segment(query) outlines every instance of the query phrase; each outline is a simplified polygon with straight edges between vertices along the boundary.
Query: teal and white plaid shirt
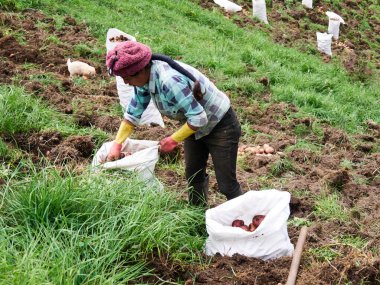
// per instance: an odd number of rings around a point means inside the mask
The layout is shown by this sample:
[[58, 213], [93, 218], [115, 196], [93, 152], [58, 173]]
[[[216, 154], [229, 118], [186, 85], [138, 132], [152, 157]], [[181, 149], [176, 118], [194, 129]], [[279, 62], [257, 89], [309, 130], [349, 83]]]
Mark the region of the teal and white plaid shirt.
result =
[[202, 101], [197, 101], [194, 97], [192, 93], [193, 82], [184, 75], [169, 66], [166, 62], [153, 60], [152, 63], [149, 83], [141, 87], [135, 87], [135, 94], [124, 115], [125, 119], [129, 120], [137, 126], [143, 112], [147, 107], [151, 99], [159, 111], [164, 115], [184, 122], [186, 121], [191, 125], [200, 129], [194, 134], [197, 139], [210, 133], [215, 126], [223, 117], [230, 107], [230, 99], [222, 92], [204, 75], [194, 68], [181, 62], [177, 62], [187, 70], [200, 82], [202, 92], [204, 95]]

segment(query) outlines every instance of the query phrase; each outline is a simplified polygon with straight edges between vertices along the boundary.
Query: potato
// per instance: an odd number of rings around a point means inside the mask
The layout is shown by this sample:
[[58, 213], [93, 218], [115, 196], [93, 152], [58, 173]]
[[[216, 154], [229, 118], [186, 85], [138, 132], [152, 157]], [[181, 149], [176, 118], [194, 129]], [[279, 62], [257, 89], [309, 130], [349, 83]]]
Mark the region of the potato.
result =
[[245, 225], [241, 225], [243, 226], [239, 227], [246, 231], [249, 231], [249, 228]]
[[264, 152], [268, 154], [271, 154], [275, 152], [274, 148], [273, 148], [269, 146], [265, 148], [264, 147]]
[[248, 227], [249, 231], [252, 232], [256, 229], [256, 226], [252, 223], [250, 223]]
[[236, 219], [238, 220], [234, 220], [232, 223], [232, 227], [239, 227], [244, 226], [244, 221], [242, 220]]
[[255, 153], [256, 151], [255, 147], [248, 147], [247, 146], [246, 151], [251, 153]]
[[252, 219], [252, 223], [256, 228], [259, 227], [259, 226], [264, 219], [265, 217], [265, 215], [255, 215]]

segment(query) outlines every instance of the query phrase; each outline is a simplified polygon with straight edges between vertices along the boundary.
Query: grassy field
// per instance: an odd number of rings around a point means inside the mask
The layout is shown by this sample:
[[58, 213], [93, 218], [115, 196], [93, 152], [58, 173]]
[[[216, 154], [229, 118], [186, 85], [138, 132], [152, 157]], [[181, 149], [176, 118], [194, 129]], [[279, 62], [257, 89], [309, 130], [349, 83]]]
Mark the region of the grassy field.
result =
[[[48, 163], [42, 167], [25, 158], [20, 150], [12, 147], [0, 136], [0, 156], [2, 163], [0, 170], [0, 284], [126, 284], [131, 281], [143, 280], [153, 273], [149, 263], [154, 259], [165, 260], [185, 266], [196, 263], [201, 267], [208, 262], [202, 255], [205, 238], [204, 210], [190, 207], [180, 197], [186, 189], [177, 189], [181, 193], [151, 189], [132, 175], [116, 171], [107, 173], [94, 173], [87, 169], [83, 171], [54, 166]], [[140, 41], [151, 46], [153, 50], [182, 60], [202, 70], [236, 101], [258, 104], [258, 108], [264, 110], [272, 103], [282, 102], [293, 103], [300, 111], [288, 116], [311, 117], [352, 134], [366, 133], [368, 119], [380, 124], [380, 88], [378, 80], [356, 81], [336, 61], [326, 64], [318, 57], [274, 44], [265, 33], [252, 29], [241, 29], [215, 10], [207, 11], [190, 1], [150, 0], [131, 1], [39, 0], [5, 0], [0, 3], [0, 8], [15, 11], [28, 8], [41, 9], [48, 16], [54, 18], [58, 30], [62, 28], [64, 16], [68, 15], [87, 25], [92, 35], [99, 39], [95, 44], [82, 43], [75, 52], [87, 52], [95, 60], [100, 61], [105, 52], [105, 36], [108, 29], [114, 27], [133, 35]], [[24, 91], [20, 84], [0, 85], [0, 134], [8, 136], [21, 133], [48, 131], [58, 131], [65, 136], [88, 134], [95, 138], [98, 148], [111, 135], [96, 128], [78, 126], [71, 117], [57, 111]], [[332, 220], [344, 223], [351, 218], [340, 202], [341, 196], [338, 190], [331, 195], [319, 194], [312, 214], [323, 220]], [[283, 159], [272, 167], [271, 175], [262, 177], [262, 185], [270, 185], [273, 179], [288, 171], [297, 171], [289, 160]], [[311, 249], [310, 253], [322, 262], [330, 262], [338, 253], [331, 247]], [[355, 246], [361, 250], [367, 245], [364, 238], [341, 236], [338, 246]], [[309, 144], [300, 139], [293, 148], [310, 150], [318, 154], [323, 144]], [[304, 139], [309, 132], [318, 134], [318, 125], [314, 125], [312, 130], [300, 128], [294, 130]], [[292, 219], [290, 225], [298, 227], [311, 222], [307, 219]], [[184, 283], [183, 276], [165, 283]], [[253, 136], [252, 130], [243, 124], [246, 136]], [[269, 86], [265, 86], [258, 81], [264, 77], [269, 79]], [[270, 102], [259, 100], [269, 92], [271, 96]], [[183, 172], [183, 167], [172, 163], [170, 167]], [[5, 36], [12, 33], [7, 30], [0, 30]], [[346, 161], [347, 168], [352, 168], [353, 162]], [[51, 37], [50, 42], [58, 42], [57, 38]], [[305, 191], [299, 197], [309, 197]], [[23, 35], [18, 35], [21, 42]]]
[[[200, 68], [217, 81], [217, 85], [224, 90], [229, 91], [232, 97], [245, 96], [263, 92], [263, 86], [256, 81], [264, 76], [269, 78], [274, 99], [292, 103], [300, 107], [301, 111], [319, 118], [352, 132], [361, 130], [368, 119], [379, 122], [380, 114], [377, 104], [380, 95], [378, 80], [365, 83], [352, 81], [351, 77], [336, 63], [326, 65], [314, 56], [283, 48], [270, 41], [266, 35], [260, 32], [242, 30], [231, 22], [226, 20], [218, 13], [208, 13], [196, 5], [185, 1], [112, 1], [41, 1], [16, 1], [19, 8], [36, 7], [53, 14], [68, 14], [87, 23], [93, 33], [99, 40], [100, 46], [90, 48], [97, 50], [102, 48], [108, 28], [114, 27], [132, 34], [140, 41], [150, 45], [155, 52], [160, 52], [175, 57], [180, 57], [184, 61]], [[257, 70], [253, 73], [249, 71], [252, 65]]]

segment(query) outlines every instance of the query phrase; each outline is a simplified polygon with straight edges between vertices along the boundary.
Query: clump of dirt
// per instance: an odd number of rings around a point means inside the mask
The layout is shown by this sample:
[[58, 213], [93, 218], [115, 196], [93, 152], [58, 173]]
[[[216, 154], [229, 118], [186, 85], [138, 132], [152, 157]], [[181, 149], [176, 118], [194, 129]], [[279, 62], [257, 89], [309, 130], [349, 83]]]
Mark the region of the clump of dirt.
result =
[[95, 146], [93, 142], [91, 137], [87, 136], [74, 136], [66, 138], [62, 143], [50, 149], [46, 154], [48, 159], [55, 164], [62, 165], [73, 162], [87, 162], [94, 152]]
[[36, 63], [40, 61], [40, 55], [38, 49], [33, 47], [25, 47], [21, 46], [18, 42], [12, 35], [0, 38], [0, 57], [5, 57], [12, 60], [12, 62], [17, 63], [22, 63], [27, 62]]
[[122, 119], [121, 118], [116, 116], [100, 115], [92, 114], [92, 115], [85, 112], [77, 112], [75, 115], [75, 120], [78, 125], [84, 127], [90, 127], [94, 126], [98, 128], [111, 133], [116, 132], [119, 128]]
[[[43, 155], [43, 156], [54, 147], [58, 145], [62, 142], [63, 138], [59, 132], [41, 132], [43, 133], [21, 134], [16, 134], [12, 136], [19, 148], [32, 154], [37, 157]], [[7, 140], [11, 142], [11, 137]]]
[[334, 171], [330, 173], [323, 177], [323, 178], [330, 187], [336, 190], [341, 190], [345, 184], [347, 184], [350, 180], [350, 178], [347, 170], [337, 170], [339, 171]]
[[170, 136], [173, 132], [173, 128], [163, 128], [159, 126], [151, 126], [153, 127], [145, 126], [140, 126], [136, 128], [134, 132], [133, 137], [137, 139], [155, 140], [160, 140], [166, 138], [164, 137]]
[[47, 132], [26, 134], [15, 134], [11, 136], [4, 136], [5, 140], [10, 143], [14, 143], [19, 148], [27, 152], [36, 163], [46, 156], [47, 159], [55, 164], [60, 165], [70, 162], [76, 162], [87, 163], [93, 154], [95, 147], [95, 145], [90, 136], [72, 136], [65, 139], [63, 137], [59, 132], [52, 132]]

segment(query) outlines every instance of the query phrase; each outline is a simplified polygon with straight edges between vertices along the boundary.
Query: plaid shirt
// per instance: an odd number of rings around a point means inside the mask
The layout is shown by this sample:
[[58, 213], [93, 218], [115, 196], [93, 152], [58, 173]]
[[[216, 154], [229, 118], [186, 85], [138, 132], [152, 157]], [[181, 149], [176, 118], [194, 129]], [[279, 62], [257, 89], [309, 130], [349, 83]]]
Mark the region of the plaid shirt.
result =
[[230, 99], [222, 92], [205, 76], [193, 67], [180, 62], [177, 62], [192, 74], [200, 82], [202, 92], [204, 95], [202, 101], [197, 101], [194, 97], [192, 93], [193, 82], [185, 76], [169, 66], [166, 62], [153, 60], [150, 73], [150, 79], [148, 83], [142, 87], [135, 87], [135, 94], [124, 115], [125, 118], [137, 126], [142, 114], [152, 99], [159, 112], [169, 117], [183, 122], [187, 121], [191, 125], [200, 129], [194, 134], [197, 139], [209, 134], [214, 127], [223, 117], [230, 107]]

